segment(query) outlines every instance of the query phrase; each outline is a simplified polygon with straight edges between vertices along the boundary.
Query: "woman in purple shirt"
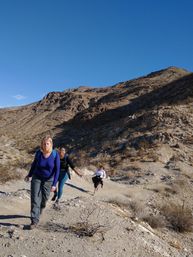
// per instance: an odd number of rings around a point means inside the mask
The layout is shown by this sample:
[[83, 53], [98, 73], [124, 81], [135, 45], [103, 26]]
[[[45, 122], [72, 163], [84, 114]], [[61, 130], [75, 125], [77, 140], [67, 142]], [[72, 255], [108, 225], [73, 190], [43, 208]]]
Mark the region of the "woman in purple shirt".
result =
[[53, 142], [51, 136], [45, 136], [42, 140], [41, 145], [41, 149], [36, 152], [35, 157], [28, 175], [25, 177], [25, 181], [29, 181], [32, 176], [31, 185], [31, 221], [30, 230], [37, 226], [42, 210], [46, 207], [46, 203], [49, 197], [50, 193], [55, 191], [60, 169], [60, 158], [58, 152], [55, 150], [53, 150]]

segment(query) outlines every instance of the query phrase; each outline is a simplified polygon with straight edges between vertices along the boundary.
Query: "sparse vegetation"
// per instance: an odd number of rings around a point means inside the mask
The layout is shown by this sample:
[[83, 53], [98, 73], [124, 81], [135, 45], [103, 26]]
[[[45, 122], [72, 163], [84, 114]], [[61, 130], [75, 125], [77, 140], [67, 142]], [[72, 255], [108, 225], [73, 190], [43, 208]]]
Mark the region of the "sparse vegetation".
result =
[[89, 210], [89, 209], [84, 210], [80, 215], [80, 218], [82, 221], [69, 226], [68, 230], [71, 232], [76, 234], [77, 236], [82, 237], [86, 236], [87, 237], [91, 237], [95, 235], [96, 233], [101, 232], [99, 233], [104, 233], [107, 227], [103, 225], [98, 222], [93, 222], [91, 221], [92, 215], [99, 217], [100, 215], [100, 211], [95, 205], [93, 208]]
[[[108, 231], [108, 237], [112, 232], [121, 232], [117, 237], [113, 234], [111, 238], [114, 255], [126, 256], [130, 246], [122, 229], [129, 227], [128, 231], [133, 234], [129, 239], [133, 240], [131, 246], [139, 239], [138, 249], [143, 244], [149, 255], [148, 243], [154, 250], [154, 245], [158, 250], [167, 249], [171, 256], [176, 256], [176, 249], [184, 250], [188, 244], [191, 250], [192, 235], [176, 235], [182, 247], [175, 240], [175, 232], [188, 232], [193, 230], [193, 219], [192, 215], [193, 201], [193, 177], [192, 169], [193, 163], [192, 134], [193, 108], [189, 97], [192, 93], [193, 77], [186, 74], [179, 74], [177, 69], [169, 69], [153, 75], [121, 83], [111, 87], [92, 89], [74, 89], [64, 92], [53, 92], [39, 102], [11, 110], [0, 110], [1, 120], [0, 132], [1, 136], [0, 145], [0, 183], [4, 183], [10, 180], [20, 179], [30, 163], [43, 135], [49, 133], [54, 136], [54, 146], [64, 145], [69, 149], [77, 167], [86, 171], [81, 181], [81, 187], [91, 187], [90, 191], [83, 190], [79, 192], [77, 187], [65, 189], [73, 192], [68, 203], [60, 202], [66, 206], [63, 210], [59, 206], [57, 211], [50, 209], [52, 221], [39, 227], [51, 232], [49, 235], [52, 239], [52, 232], [69, 233], [57, 238], [57, 251], [60, 247], [58, 241], [62, 245], [66, 238], [77, 240], [77, 237], [92, 237], [99, 233], [103, 234], [108, 228], [102, 224], [112, 224], [112, 229]], [[95, 170], [98, 162], [102, 162], [112, 181], [107, 180], [102, 189], [92, 198], [91, 172]], [[84, 201], [72, 204], [72, 197], [84, 194]], [[145, 222], [153, 228], [165, 227], [157, 231], [160, 236], [156, 237], [150, 233], [150, 228]], [[117, 249], [117, 244], [124, 241], [126, 249]], [[2, 190], [1, 194], [3, 203], [7, 193]], [[78, 240], [84, 242], [98, 240], [97, 236], [91, 240]], [[179, 203], [182, 199], [186, 199], [186, 205]], [[13, 196], [20, 198], [22, 191]], [[40, 247], [48, 240], [44, 238]], [[102, 254], [98, 246], [98, 255]], [[55, 255], [61, 256], [56, 250]], [[76, 181], [76, 175], [71, 182]], [[173, 253], [171, 247], [176, 248]], [[7, 209], [2, 212], [7, 214]], [[99, 209], [105, 212], [101, 214]], [[34, 244], [33, 240], [27, 240]], [[73, 251], [70, 255], [76, 255]], [[96, 204], [93, 209], [92, 203]], [[15, 187], [18, 183], [13, 183]], [[8, 218], [7, 223], [11, 222]]]
[[156, 215], [147, 215], [142, 218], [142, 220], [146, 222], [153, 228], [157, 228], [164, 227], [166, 223], [165, 222], [164, 217], [158, 214]]
[[188, 207], [184, 205], [184, 203], [181, 205], [180, 205], [176, 203], [171, 203], [171, 202], [167, 204], [163, 206], [162, 205], [161, 212], [163, 216], [164, 216], [167, 221], [167, 226], [171, 229], [177, 232], [191, 232], [193, 229], [193, 219], [192, 210]]
[[[95, 205], [94, 207], [90, 209], [83, 209], [79, 217], [80, 221], [74, 223], [74, 224], [66, 226], [66, 225], [58, 223], [48, 222], [43, 226], [43, 229], [47, 231], [72, 233], [79, 237], [92, 237], [97, 233], [103, 234], [107, 231], [108, 227], [107, 225], [103, 225], [98, 222], [95, 222], [91, 221], [93, 217], [95, 221], [96, 217], [100, 216], [100, 211]], [[96, 216], [94, 217], [91, 216]]]
[[8, 166], [0, 166], [0, 183], [5, 183], [12, 180], [17, 180], [22, 178], [22, 173], [12, 167]]
[[97, 233], [100, 232], [100, 233], [105, 232], [105, 226], [100, 225], [99, 223], [91, 224], [87, 222], [79, 222], [75, 224], [68, 227], [68, 231], [73, 233], [80, 237], [84, 237], [84, 236], [88, 237], [92, 237], [93, 236]]
[[143, 205], [138, 202], [133, 200], [134, 201], [130, 201], [129, 204], [129, 208], [130, 208], [132, 212], [134, 217], [137, 217], [141, 215], [143, 210]]
[[159, 184], [161, 185], [156, 185], [158, 186], [154, 187], [155, 186], [147, 188], [147, 190], [153, 191], [153, 192], [162, 194], [163, 196], [170, 197], [168, 196], [176, 194], [178, 193], [178, 189], [175, 185], [167, 186], [163, 184]]
[[88, 156], [87, 153], [81, 150], [82, 151], [77, 152], [79, 153], [75, 155], [77, 156], [73, 156], [72, 154], [72, 158], [75, 160], [77, 167], [87, 167], [89, 165], [90, 161]]
[[129, 206], [129, 202], [127, 202], [121, 199], [116, 198], [112, 198], [108, 200], [108, 203], [115, 205], [121, 208], [127, 208], [128, 210]]

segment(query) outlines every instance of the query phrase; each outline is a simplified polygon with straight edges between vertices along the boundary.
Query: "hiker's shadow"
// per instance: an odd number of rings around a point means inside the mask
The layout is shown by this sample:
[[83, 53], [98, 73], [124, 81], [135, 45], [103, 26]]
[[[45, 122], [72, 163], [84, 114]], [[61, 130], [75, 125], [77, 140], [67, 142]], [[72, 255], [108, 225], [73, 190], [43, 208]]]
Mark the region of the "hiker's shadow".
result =
[[10, 219], [23, 218], [31, 218], [29, 216], [23, 215], [0, 215], [0, 220], [6, 219]]
[[69, 186], [78, 190], [85, 193], [89, 193], [89, 191], [84, 189], [80, 187], [78, 187], [70, 183], [65, 183], [65, 185]]
[[[30, 218], [29, 216], [21, 215], [0, 215], [0, 221], [3, 220], [11, 219], [26, 218]], [[19, 227], [18, 226], [20, 225], [18, 224], [6, 222], [0, 222], [0, 225], [8, 227], [13, 226]]]

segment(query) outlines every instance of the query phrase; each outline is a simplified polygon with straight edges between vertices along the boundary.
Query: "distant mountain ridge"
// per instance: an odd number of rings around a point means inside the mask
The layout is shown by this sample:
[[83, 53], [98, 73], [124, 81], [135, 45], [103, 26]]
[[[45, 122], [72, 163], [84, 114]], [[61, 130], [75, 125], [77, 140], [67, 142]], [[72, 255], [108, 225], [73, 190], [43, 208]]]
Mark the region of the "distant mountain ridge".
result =
[[[129, 158], [134, 158], [131, 153], [138, 151], [143, 152], [143, 156], [149, 156], [152, 151], [152, 146], [159, 148], [163, 144], [168, 144], [171, 148], [176, 144], [182, 144], [182, 152], [188, 151], [188, 160], [191, 159], [192, 130], [193, 110], [192, 104], [193, 92], [193, 73], [176, 67], [169, 67], [169, 68], [151, 73], [146, 76], [131, 80], [125, 81], [109, 87], [100, 88], [82, 87], [61, 92], [49, 92], [41, 101], [17, 108], [0, 109], [0, 134], [15, 139], [19, 146], [29, 151], [34, 149], [39, 143], [40, 138], [47, 133], [51, 133], [54, 137], [54, 141], [56, 146], [63, 144], [76, 151], [82, 151], [91, 156], [96, 156], [101, 153], [106, 153], [115, 157], [119, 155], [120, 159]], [[156, 151], [154, 151], [154, 157], [156, 160]]]

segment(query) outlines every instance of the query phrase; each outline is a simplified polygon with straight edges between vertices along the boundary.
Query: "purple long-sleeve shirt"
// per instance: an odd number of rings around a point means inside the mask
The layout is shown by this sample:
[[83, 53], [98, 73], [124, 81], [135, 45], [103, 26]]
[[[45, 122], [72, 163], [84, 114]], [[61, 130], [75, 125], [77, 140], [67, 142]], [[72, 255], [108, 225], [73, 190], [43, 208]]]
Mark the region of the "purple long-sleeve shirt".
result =
[[56, 184], [58, 180], [60, 169], [60, 159], [59, 155], [57, 151], [55, 153], [55, 157], [53, 153], [52, 152], [48, 158], [45, 158], [42, 153], [39, 149], [36, 153], [35, 157], [28, 175], [30, 177], [32, 177], [32, 175], [37, 175], [38, 177], [46, 180], [49, 179], [53, 177], [53, 182], [52, 186], [56, 186]]

